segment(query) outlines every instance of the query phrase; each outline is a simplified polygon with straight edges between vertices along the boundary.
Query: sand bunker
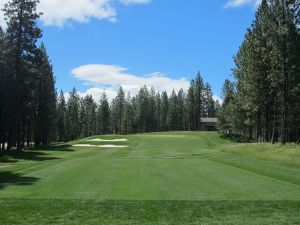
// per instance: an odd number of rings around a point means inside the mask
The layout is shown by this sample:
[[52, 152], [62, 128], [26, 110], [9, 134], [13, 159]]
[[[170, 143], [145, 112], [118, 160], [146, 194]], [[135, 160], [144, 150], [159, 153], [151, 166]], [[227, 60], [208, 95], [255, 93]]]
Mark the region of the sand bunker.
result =
[[73, 145], [73, 147], [97, 147], [95, 145], [85, 144], [75, 144], [77, 145]]
[[98, 145], [82, 144], [75, 144], [77, 145], [73, 145], [73, 147], [88, 147], [103, 148], [125, 148], [129, 146], [121, 145]]
[[129, 140], [125, 139], [115, 139], [111, 140], [101, 139], [90, 139], [92, 140], [87, 140], [85, 141], [96, 142], [126, 142]]
[[117, 145], [119, 146], [115, 145], [98, 145], [98, 147], [105, 148], [126, 148], [129, 146], [122, 145], [124, 146]]

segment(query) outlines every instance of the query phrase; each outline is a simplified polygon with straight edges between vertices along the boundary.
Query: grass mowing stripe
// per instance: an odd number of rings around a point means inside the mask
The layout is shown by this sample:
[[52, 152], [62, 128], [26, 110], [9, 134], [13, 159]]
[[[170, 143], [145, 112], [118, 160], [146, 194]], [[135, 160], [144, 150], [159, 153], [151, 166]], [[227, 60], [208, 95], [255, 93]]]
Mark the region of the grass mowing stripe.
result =
[[[265, 176], [279, 180], [286, 182], [291, 184], [300, 185], [300, 178], [299, 174], [294, 176], [293, 177], [290, 173], [288, 176], [284, 176], [279, 172], [278, 171], [274, 172], [274, 170], [265, 170], [267, 169], [261, 167], [257, 167], [249, 166], [249, 164], [243, 163], [244, 164], [234, 161], [230, 160], [226, 160], [226, 158], [217, 158], [209, 157], [208, 160], [214, 161], [219, 163], [231, 166], [244, 170], [248, 171]], [[247, 159], [248, 163], [250, 160], [251, 159]]]
[[182, 225], [198, 225], [202, 224], [211, 225], [215, 225], [219, 224], [226, 225], [259, 225], [263, 224], [282, 225], [297, 225], [300, 220], [300, 216], [298, 212], [300, 206], [300, 202], [288, 201], [105, 201], [101, 202], [93, 201], [67, 200], [55, 199], [0, 199], [1, 208], [0, 215], [3, 225], [26, 224], [41, 224], [45, 225], [52, 224], [60, 225], [65, 224], [75, 225], [80, 224], [98, 224], [117, 225], [121, 224], [144, 225], [163, 225], [167, 224]]

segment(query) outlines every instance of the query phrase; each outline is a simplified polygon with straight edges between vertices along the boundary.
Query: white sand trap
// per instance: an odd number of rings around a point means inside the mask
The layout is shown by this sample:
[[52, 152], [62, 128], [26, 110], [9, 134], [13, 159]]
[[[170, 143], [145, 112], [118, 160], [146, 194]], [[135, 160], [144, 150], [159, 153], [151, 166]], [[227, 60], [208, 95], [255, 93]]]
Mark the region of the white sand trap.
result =
[[82, 144], [75, 144], [77, 145], [73, 145], [73, 147], [88, 147], [103, 148], [125, 148], [129, 146], [122, 145], [124, 146], [118, 145], [98, 145]]
[[97, 147], [95, 145], [85, 144], [75, 144], [77, 145], [73, 145], [73, 147]]
[[98, 145], [98, 147], [103, 148], [126, 148], [129, 146], [122, 145], [124, 146], [117, 145], [119, 146], [115, 145]]
[[125, 139], [115, 139], [111, 140], [101, 139], [90, 139], [92, 140], [87, 140], [85, 141], [98, 142], [126, 142], [129, 140]]

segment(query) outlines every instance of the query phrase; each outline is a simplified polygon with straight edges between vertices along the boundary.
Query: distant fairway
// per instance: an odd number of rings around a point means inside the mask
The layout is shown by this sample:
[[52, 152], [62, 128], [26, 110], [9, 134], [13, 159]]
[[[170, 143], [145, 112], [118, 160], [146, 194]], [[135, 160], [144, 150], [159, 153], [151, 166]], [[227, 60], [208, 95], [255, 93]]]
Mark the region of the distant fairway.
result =
[[[30, 151], [18, 159], [14, 157], [0, 158], [0, 224], [105, 224], [109, 225], [122, 224], [179, 224], [258, 224], [300, 224], [300, 147], [296, 145], [285, 146], [262, 144], [237, 144], [221, 139], [216, 132], [171, 132], [122, 136], [98, 136], [52, 147], [42, 151]], [[88, 145], [111, 145], [109, 148], [88, 147]], [[97, 141], [97, 137], [108, 140], [121, 139], [117, 141]], [[87, 147], [72, 147], [75, 145], [87, 145]], [[124, 148], [113, 147], [119, 145]]]

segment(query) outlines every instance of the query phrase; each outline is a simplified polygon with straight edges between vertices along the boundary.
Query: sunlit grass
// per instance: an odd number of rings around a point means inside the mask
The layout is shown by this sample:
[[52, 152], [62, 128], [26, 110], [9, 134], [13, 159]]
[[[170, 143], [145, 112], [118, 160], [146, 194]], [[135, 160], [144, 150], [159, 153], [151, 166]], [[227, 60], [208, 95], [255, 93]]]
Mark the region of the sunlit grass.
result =
[[[198, 224], [224, 225], [235, 224], [288, 224], [296, 224], [299, 220], [300, 200], [300, 166], [299, 145], [242, 144], [235, 143], [222, 139], [217, 132], [172, 132], [147, 134], [95, 136], [63, 144], [54, 145], [46, 149], [28, 151], [21, 155], [12, 154], [0, 159], [0, 224], [126, 224], [149, 225], [156, 224], [160, 225], [171, 224], [185, 225]], [[128, 148], [72, 147], [77, 144], [110, 145], [128, 145]], [[123, 142], [100, 142], [90, 141], [98, 138], [109, 140], [128, 139]]]

